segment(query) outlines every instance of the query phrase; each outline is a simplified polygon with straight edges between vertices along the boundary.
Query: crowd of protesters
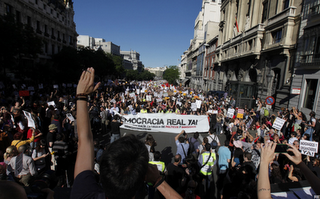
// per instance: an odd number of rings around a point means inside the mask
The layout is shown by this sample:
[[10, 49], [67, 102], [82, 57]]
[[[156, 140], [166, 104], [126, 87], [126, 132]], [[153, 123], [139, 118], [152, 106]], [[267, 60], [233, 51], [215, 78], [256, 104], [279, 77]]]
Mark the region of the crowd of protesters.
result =
[[[102, 155], [109, 143], [113, 143], [120, 138], [121, 115], [129, 114], [148, 113], [178, 114], [185, 115], [208, 115], [210, 128], [208, 136], [203, 138], [196, 132], [188, 135], [183, 131], [174, 138], [178, 149], [171, 163], [161, 161], [161, 154], [156, 142], [150, 133], [146, 138], [145, 145], [148, 150], [150, 164], [155, 164], [160, 172], [165, 176], [169, 185], [180, 194], [187, 198], [212, 198], [216, 196], [226, 198], [257, 198], [257, 185], [262, 147], [268, 143], [289, 144], [299, 150], [300, 140], [319, 142], [320, 123], [315, 114], [312, 110], [308, 117], [294, 107], [292, 109], [284, 108], [274, 113], [264, 101], [257, 97], [255, 107], [238, 107], [235, 99], [226, 93], [222, 96], [209, 96], [205, 92], [158, 82], [124, 82], [111, 85], [102, 84], [97, 91], [88, 96], [88, 110], [93, 136], [108, 134], [108, 142], [102, 143], [98, 140], [94, 141], [95, 161], [95, 174], [100, 175], [99, 163]], [[0, 174], [1, 180], [8, 180], [17, 182], [26, 188], [27, 193], [31, 194], [38, 193], [40, 197], [44, 195], [52, 196], [52, 189], [56, 186], [72, 187], [78, 137], [77, 128], [76, 101], [74, 88], [65, 84], [38, 89], [34, 84], [26, 96], [18, 96], [23, 93], [16, 89], [4, 89], [0, 94], [1, 116], [0, 127]], [[276, 184], [301, 181], [306, 179], [298, 167], [283, 154], [278, 153], [269, 164], [269, 179], [271, 184]], [[301, 160], [320, 178], [320, 164], [318, 153], [313, 157], [303, 155]], [[281, 130], [277, 130], [272, 126], [277, 117], [285, 120]], [[213, 167], [217, 168], [217, 190], [214, 190]], [[162, 196], [149, 188], [149, 198]], [[220, 143], [219, 138], [222, 134], [227, 137], [225, 143]], [[30, 113], [35, 125], [31, 125], [26, 113]], [[39, 178], [46, 179], [45, 185], [37, 183]], [[197, 101], [201, 101], [200, 108], [193, 106]], [[239, 109], [243, 110], [243, 114], [238, 114]], [[230, 109], [233, 115], [227, 114]]]

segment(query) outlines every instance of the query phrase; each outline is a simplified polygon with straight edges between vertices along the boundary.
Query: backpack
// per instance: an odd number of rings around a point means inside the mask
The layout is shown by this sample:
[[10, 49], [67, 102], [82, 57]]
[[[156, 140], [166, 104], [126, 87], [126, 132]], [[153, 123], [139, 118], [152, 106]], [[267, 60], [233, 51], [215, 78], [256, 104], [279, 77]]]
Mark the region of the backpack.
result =
[[196, 152], [195, 146], [194, 145], [196, 141], [197, 143], [197, 140], [193, 142], [191, 142], [191, 138], [189, 138], [189, 142], [188, 155], [192, 154], [192, 153]]
[[[215, 141], [215, 137], [213, 138], [210, 136], [213, 140], [212, 141], [210, 144], [211, 144], [211, 148], [214, 149], [216, 149], [218, 146], [218, 144], [216, 140]], [[214, 134], [214, 136], [215, 136], [215, 135]]]

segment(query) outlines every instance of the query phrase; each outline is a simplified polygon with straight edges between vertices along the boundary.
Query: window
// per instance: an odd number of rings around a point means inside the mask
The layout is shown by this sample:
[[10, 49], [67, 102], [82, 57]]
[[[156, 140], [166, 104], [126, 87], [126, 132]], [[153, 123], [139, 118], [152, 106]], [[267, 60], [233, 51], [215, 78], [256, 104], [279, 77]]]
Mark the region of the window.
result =
[[317, 88], [318, 80], [316, 79], [306, 79], [306, 86], [304, 99], [303, 106], [305, 108], [311, 109], [312, 110], [314, 105]]
[[248, 43], [248, 51], [251, 51], [252, 49], [252, 40], [249, 40]]
[[44, 42], [44, 49], [45, 53], [48, 53], [48, 46], [47, 42]]
[[7, 4], [6, 5], [6, 14], [12, 14], [13, 9], [11, 5]]
[[263, 4], [263, 9], [262, 18], [262, 22], [261, 20], [262, 24], [266, 19], [267, 21], [267, 17], [268, 5], [268, 1], [265, 1]]
[[43, 9], [46, 10], [46, 4], [43, 4]]
[[52, 54], [55, 54], [55, 45], [52, 45]]
[[40, 23], [41, 22], [37, 21], [37, 25], [36, 29], [39, 30], [40, 30]]
[[38, 0], [35, 0], [35, 4], [38, 4]]
[[272, 32], [272, 35], [273, 43], [279, 43], [281, 41], [282, 35], [282, 29]]
[[27, 25], [31, 26], [31, 17], [27, 16]]
[[17, 23], [21, 23], [21, 13], [18, 11], [16, 11], [16, 19]]
[[283, 3], [283, 10], [287, 9], [289, 6], [289, 4], [290, 0], [284, 0]]

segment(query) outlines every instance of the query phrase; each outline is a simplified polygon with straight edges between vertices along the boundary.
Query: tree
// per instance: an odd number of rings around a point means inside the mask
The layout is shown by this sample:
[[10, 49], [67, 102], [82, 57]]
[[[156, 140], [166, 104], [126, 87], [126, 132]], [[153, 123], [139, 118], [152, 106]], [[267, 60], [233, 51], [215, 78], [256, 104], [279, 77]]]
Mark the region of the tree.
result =
[[179, 79], [180, 74], [179, 70], [177, 66], [169, 66], [169, 68], [164, 71], [163, 74], [163, 79], [167, 80], [169, 84], [173, 84], [175, 85], [177, 84], [176, 80]]

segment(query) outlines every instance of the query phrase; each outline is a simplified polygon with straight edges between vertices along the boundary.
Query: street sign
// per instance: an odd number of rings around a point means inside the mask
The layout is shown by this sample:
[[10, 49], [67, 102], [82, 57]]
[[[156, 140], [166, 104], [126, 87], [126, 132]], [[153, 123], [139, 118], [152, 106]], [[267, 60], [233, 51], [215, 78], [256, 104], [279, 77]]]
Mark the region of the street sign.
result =
[[273, 105], [275, 103], [275, 99], [271, 96], [268, 96], [265, 101], [267, 105]]

